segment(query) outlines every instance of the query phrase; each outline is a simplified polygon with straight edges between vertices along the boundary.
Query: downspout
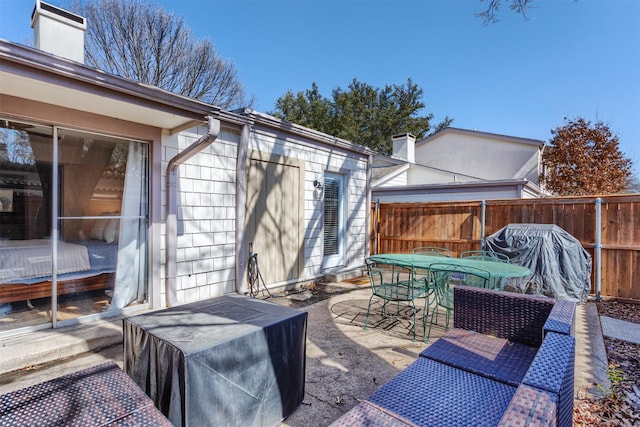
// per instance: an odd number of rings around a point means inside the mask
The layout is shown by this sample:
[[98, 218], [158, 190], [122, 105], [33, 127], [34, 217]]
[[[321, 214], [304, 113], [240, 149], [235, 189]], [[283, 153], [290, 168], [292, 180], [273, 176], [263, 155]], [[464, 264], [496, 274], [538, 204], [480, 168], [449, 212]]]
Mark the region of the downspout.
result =
[[380, 202], [379, 198], [377, 198], [375, 204], [374, 217], [372, 222], [374, 228], [373, 232], [374, 236], [373, 243], [374, 246], [373, 251], [371, 254], [375, 255], [379, 253], [379, 241], [380, 207]]
[[177, 232], [177, 171], [179, 166], [187, 161], [215, 141], [219, 134], [220, 130], [220, 120], [207, 115], [208, 123], [208, 130], [206, 134], [201, 137], [183, 151], [179, 153], [170, 160], [167, 167], [166, 178], [167, 216], [166, 214], [165, 247], [166, 252], [165, 261], [165, 295], [167, 307], [171, 307], [177, 305], [177, 276], [176, 272]]

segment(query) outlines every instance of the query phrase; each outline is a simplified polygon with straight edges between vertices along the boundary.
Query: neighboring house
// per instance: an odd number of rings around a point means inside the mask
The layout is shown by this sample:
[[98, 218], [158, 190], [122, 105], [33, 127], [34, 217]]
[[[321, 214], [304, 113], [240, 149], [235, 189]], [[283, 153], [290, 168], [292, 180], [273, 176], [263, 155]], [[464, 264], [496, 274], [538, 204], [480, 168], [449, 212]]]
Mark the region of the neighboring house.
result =
[[378, 156], [374, 158], [372, 172], [372, 200], [389, 201], [425, 201], [470, 200], [537, 197], [544, 194], [538, 185], [538, 177], [541, 170], [541, 157], [544, 141], [488, 133], [454, 128], [446, 128], [416, 143], [414, 135], [408, 134], [393, 136], [393, 153], [391, 157]]
[[[246, 270], [251, 248], [258, 256], [260, 271], [268, 287], [295, 287], [329, 275], [359, 270], [368, 251], [370, 198], [368, 186], [372, 151], [361, 146], [250, 110], [228, 112], [207, 104], [96, 70], [82, 64], [85, 19], [38, 1], [32, 24], [36, 30], [36, 49], [0, 39], [0, 303], [0, 335], [66, 325], [92, 319], [194, 301], [234, 292], [247, 293], [249, 289]], [[46, 43], [64, 32], [65, 42]]]

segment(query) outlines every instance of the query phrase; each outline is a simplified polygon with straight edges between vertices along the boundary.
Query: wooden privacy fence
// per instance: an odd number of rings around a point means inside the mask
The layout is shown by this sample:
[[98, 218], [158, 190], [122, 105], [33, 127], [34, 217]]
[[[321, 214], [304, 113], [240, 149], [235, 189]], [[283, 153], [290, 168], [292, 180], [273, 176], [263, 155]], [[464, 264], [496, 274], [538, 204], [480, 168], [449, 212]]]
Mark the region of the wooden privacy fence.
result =
[[416, 246], [438, 246], [450, 249], [457, 255], [462, 251], [480, 249], [485, 238], [511, 223], [555, 224], [574, 236], [592, 256], [591, 294], [597, 297], [611, 297], [640, 303], [640, 194], [596, 197], [521, 199], [462, 202], [388, 203], [372, 204], [370, 253], [410, 252]]

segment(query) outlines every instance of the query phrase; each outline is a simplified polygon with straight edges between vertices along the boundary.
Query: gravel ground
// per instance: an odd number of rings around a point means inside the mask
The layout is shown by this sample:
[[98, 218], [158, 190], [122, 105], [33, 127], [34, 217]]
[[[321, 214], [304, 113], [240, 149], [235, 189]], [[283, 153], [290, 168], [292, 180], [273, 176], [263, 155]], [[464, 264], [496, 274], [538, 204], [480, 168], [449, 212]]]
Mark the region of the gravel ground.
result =
[[[612, 392], [602, 399], [588, 399], [577, 401], [574, 410], [574, 426], [640, 426], [640, 345], [605, 337], [604, 341], [607, 353], [609, 365], [609, 377], [612, 383]], [[597, 305], [599, 315], [603, 315], [640, 324], [640, 304], [633, 304], [614, 301], [601, 301]]]

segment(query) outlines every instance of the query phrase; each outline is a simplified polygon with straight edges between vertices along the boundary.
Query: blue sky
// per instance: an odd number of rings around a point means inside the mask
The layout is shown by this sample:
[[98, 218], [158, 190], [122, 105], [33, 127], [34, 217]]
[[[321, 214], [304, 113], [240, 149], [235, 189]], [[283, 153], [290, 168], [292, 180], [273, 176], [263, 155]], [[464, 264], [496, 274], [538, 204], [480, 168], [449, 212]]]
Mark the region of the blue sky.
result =
[[[341, 0], [234, 0], [162, 0], [159, 5], [182, 16], [197, 38], [210, 38], [223, 58], [233, 61], [248, 94], [256, 96], [255, 109], [264, 112], [274, 110], [274, 101], [288, 90], [296, 92], [309, 89], [314, 81], [324, 95], [330, 97], [334, 87], [346, 88], [353, 78], [379, 88], [389, 84], [404, 84], [409, 77], [424, 91], [425, 114], [435, 114], [434, 124], [449, 116], [456, 127], [550, 141], [552, 129], [563, 124], [563, 118], [584, 117], [590, 121], [603, 120], [620, 137], [621, 150], [634, 161], [634, 172], [640, 177], [640, 0], [535, 0], [527, 21], [503, 5], [499, 23], [486, 26], [475, 15], [487, 4], [478, 0]], [[0, 0], [0, 38], [29, 45], [33, 36], [29, 21], [35, 0]], [[53, 4], [65, 8], [67, 0], [49, 0]]]

